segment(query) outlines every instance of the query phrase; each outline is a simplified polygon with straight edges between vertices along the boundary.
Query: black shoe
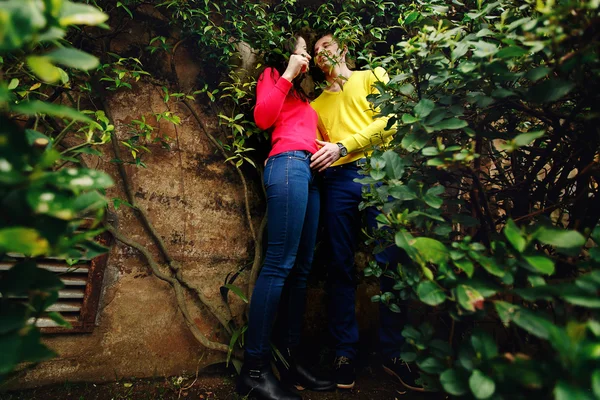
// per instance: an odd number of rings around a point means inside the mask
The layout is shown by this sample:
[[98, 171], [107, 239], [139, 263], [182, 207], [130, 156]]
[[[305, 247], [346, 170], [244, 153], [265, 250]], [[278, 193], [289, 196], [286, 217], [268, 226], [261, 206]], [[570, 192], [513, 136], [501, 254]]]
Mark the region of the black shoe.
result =
[[404, 386], [408, 389], [418, 391], [422, 391], [426, 390], [415, 382], [418, 377], [417, 371], [408, 364], [401, 359], [397, 357], [395, 358], [389, 359], [382, 364], [383, 368], [385, 372], [395, 378]]
[[336, 386], [335, 382], [329, 379], [321, 378], [316, 376], [312, 373], [300, 363], [298, 353], [293, 349], [287, 348], [282, 351], [285, 358], [285, 364], [283, 360], [277, 360], [276, 364], [280, 374], [282, 383], [292, 386], [301, 391], [307, 389], [313, 391], [327, 391], [334, 390]]
[[301, 400], [301, 396], [291, 392], [284, 387], [276, 378], [272, 371], [268, 361], [256, 360], [247, 357], [245, 361], [237, 381], [236, 391], [239, 395], [260, 400]]
[[337, 388], [344, 389], [352, 389], [355, 384], [355, 371], [354, 364], [353, 360], [344, 356], [340, 356], [335, 358], [334, 362], [335, 372], [335, 379]]

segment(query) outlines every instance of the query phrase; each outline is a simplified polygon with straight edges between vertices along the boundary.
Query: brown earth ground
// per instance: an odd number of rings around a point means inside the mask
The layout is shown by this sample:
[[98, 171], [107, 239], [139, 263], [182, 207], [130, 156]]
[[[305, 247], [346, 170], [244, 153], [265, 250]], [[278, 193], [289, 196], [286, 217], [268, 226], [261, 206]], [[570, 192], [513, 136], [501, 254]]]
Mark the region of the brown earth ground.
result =
[[[132, 379], [120, 378], [116, 382], [100, 384], [88, 383], [66, 383], [21, 391], [15, 391], [0, 393], [0, 400], [164, 400], [170, 399], [198, 400], [240, 400], [244, 398], [235, 393], [235, 373], [231, 370], [225, 370], [221, 368], [213, 368], [212, 370], [202, 372], [197, 376], [187, 376], [151, 379]], [[342, 390], [321, 393], [305, 391], [300, 393], [304, 400], [441, 400], [445, 397], [439, 394], [425, 394], [407, 391], [398, 383], [387, 376], [379, 366], [368, 365], [358, 370], [357, 383], [353, 390]]]

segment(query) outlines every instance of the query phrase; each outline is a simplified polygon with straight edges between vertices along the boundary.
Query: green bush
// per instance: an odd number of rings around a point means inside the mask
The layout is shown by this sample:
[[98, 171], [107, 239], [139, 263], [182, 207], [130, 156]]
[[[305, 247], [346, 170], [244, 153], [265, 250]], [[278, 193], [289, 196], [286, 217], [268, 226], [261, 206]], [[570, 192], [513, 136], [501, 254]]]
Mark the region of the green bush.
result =
[[[485, 399], [553, 398], [588, 399], [600, 397], [599, 249], [598, 167], [600, 138], [599, 123], [599, 1], [448, 1], [434, 0], [400, 2], [352, 0], [305, 4], [290, 0], [270, 4], [259, 1], [160, 0], [152, 4], [166, 16], [175, 35], [153, 37], [142, 57], [165, 51], [173, 57], [181, 42], [192, 48], [207, 67], [195, 92], [181, 94], [177, 84], [161, 87], [166, 102], [202, 99], [222, 122], [218, 144], [238, 168], [245, 162], [261, 167], [263, 159], [254, 159], [248, 139], [263, 135], [252, 122], [253, 93], [257, 72], [281, 47], [287, 35], [304, 27], [332, 31], [338, 40], [348, 46], [358, 68], [383, 66], [392, 78], [371, 101], [398, 129], [393, 143], [372, 153], [363, 181], [372, 186], [363, 203], [381, 208], [380, 229], [371, 240], [378, 252], [383, 245], [397, 245], [407, 252], [412, 262], [395, 270], [384, 270], [373, 264], [365, 274], [395, 278], [395, 291], [373, 297], [400, 312], [399, 300], [417, 301], [430, 308], [436, 323], [405, 327], [402, 358], [419, 366], [425, 386], [458, 397]], [[0, 375], [7, 375], [20, 361], [39, 361], [52, 355], [39, 341], [39, 332], [27, 321], [40, 315], [55, 300], [60, 281], [34, 266], [36, 257], [52, 255], [75, 259], [101, 251], [90, 241], [94, 232], [81, 236], [74, 233], [84, 215], [101, 217], [106, 201], [98, 192], [112, 183], [106, 175], [91, 170], [59, 168], [82, 151], [97, 155], [92, 146], [108, 142], [115, 127], [102, 110], [80, 112], [51, 102], [76, 87], [83, 94], [92, 94], [94, 84], [115, 92], [148, 77], [139, 59], [104, 53], [101, 65], [95, 57], [73, 48], [64, 32], [72, 24], [102, 25], [107, 17], [95, 7], [58, 0], [34, 1], [11, 0], [0, 3], [0, 193], [4, 213], [0, 221], [0, 253], [20, 253], [30, 257], [3, 276], [0, 285], [0, 354]], [[130, 124], [131, 137], [122, 142], [139, 166], [147, 142], [157, 140], [143, 115]], [[126, 21], [137, 17], [141, 0], [97, 2]], [[242, 44], [249, 45], [260, 62], [256, 70], [242, 71], [237, 55]], [[85, 143], [58, 153], [57, 147], [66, 133], [79, 132]], [[237, 346], [244, 327], [236, 327], [230, 347]], [[155, 116], [179, 124], [179, 116], [164, 113]], [[28, 303], [17, 303], [9, 296], [28, 296]], [[93, 80], [80, 71], [94, 70]]]
[[94, 122], [75, 109], [35, 99], [34, 91], [43, 84], [50, 86], [58, 82], [66, 83], [69, 78], [68, 72], [55, 64], [71, 69], [87, 70], [96, 67], [98, 60], [89, 54], [65, 45], [61, 40], [70, 25], [98, 25], [108, 18], [95, 7], [66, 1], [9, 0], [0, 3], [0, 117], [0, 208], [3, 212], [0, 218], [0, 260], [6, 261], [16, 256], [24, 258], [1, 276], [0, 288], [0, 381], [7, 377], [20, 362], [38, 362], [53, 356], [53, 352], [40, 342], [40, 332], [34, 325], [37, 318], [46, 315], [62, 326], [69, 325], [58, 313], [45, 311], [58, 299], [58, 290], [64, 286], [56, 274], [36, 266], [36, 259], [49, 256], [64, 258], [73, 263], [82, 258], [89, 259], [107, 250], [92, 240], [101, 230], [95, 229], [79, 231], [85, 216], [92, 219], [92, 229], [103, 217], [107, 199], [99, 191], [112, 185], [111, 177], [101, 172], [83, 168], [60, 168], [65, 152], [61, 154], [56, 147], [57, 141], [34, 129], [40, 120], [53, 117], [66, 127], [65, 132], [78, 121], [84, 125]]
[[600, 139], [598, 106], [600, 99], [598, 23], [600, 18], [598, 1], [549, 1], [443, 2], [434, 0], [401, 5], [399, 20], [406, 39], [395, 43], [388, 54], [368, 59], [373, 66], [382, 65], [391, 74], [389, 85], [379, 84], [382, 94], [371, 97], [376, 107], [398, 125], [393, 145], [374, 152], [362, 181], [373, 188], [365, 197], [364, 206], [374, 205], [384, 211], [380, 219], [379, 245], [395, 245], [405, 250], [412, 262], [395, 270], [368, 269], [366, 274], [387, 275], [396, 279], [395, 291], [374, 297], [399, 312], [398, 300], [414, 299], [432, 308], [435, 315], [448, 322], [459, 337], [443, 337], [428, 324], [404, 329], [405, 344], [401, 358], [419, 365], [424, 385], [460, 397], [483, 399], [527, 399], [532, 398], [587, 399], [600, 398], [600, 324], [598, 319], [600, 279], [598, 163]]

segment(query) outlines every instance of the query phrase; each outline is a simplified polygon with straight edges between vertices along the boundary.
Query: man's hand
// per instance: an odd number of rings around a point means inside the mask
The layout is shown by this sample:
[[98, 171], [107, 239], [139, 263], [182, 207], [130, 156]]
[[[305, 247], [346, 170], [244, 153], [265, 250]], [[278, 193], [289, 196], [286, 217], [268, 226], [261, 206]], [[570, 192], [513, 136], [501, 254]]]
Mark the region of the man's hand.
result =
[[340, 149], [337, 144], [318, 140], [316, 140], [317, 144], [322, 147], [311, 157], [310, 169], [315, 169], [321, 172], [328, 168], [332, 164], [340, 158]]

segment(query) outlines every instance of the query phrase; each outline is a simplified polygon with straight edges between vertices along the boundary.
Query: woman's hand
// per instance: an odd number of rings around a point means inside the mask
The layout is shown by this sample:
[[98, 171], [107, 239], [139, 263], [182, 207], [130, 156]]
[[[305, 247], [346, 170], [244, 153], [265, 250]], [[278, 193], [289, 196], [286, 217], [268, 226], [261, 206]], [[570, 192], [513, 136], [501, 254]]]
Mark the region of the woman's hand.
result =
[[292, 54], [290, 57], [287, 68], [286, 69], [282, 76], [284, 78], [291, 82], [302, 72], [307, 71], [309, 66], [309, 58], [304, 55]]

